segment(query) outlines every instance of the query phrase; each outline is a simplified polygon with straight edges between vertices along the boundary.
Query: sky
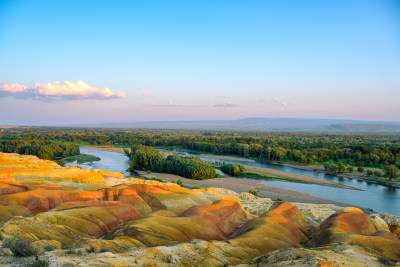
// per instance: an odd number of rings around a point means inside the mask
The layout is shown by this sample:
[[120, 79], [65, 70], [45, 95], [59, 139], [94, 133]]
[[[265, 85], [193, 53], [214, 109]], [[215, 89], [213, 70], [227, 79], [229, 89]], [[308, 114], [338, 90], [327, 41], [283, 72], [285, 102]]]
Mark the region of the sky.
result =
[[400, 0], [337, 0], [333, 1], [263, 0], [241, 1], [229, 0], [173, 1], [138, 0], [132, 1], [74, 1], [0, 0], [0, 125], [58, 125], [111, 122], [181, 120], [219, 120], [255, 117], [282, 118], [328, 118], [385, 121], [400, 121]]

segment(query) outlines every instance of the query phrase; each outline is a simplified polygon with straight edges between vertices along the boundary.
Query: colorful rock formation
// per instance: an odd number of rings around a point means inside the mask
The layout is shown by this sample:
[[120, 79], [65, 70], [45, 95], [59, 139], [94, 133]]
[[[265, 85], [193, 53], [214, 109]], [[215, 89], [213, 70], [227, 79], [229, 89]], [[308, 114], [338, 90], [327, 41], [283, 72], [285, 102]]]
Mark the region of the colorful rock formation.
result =
[[[2, 238], [26, 237], [34, 240], [33, 245], [43, 251], [50, 246], [56, 250], [42, 255], [56, 261], [54, 265], [61, 263], [120, 266], [132, 265], [145, 266], [218, 266], [241, 264], [259, 266], [377, 266], [397, 263], [400, 259], [399, 219], [388, 214], [369, 216], [357, 208], [341, 208], [331, 205], [279, 202], [263, 199], [244, 193], [239, 195], [232, 191], [218, 188], [191, 190], [176, 185], [125, 177], [119, 173], [75, 168], [63, 168], [52, 162], [29, 156], [0, 153], [0, 234]], [[0, 253], [6, 253], [4, 249], [0, 248]], [[0, 264], [5, 264], [0, 257]]]

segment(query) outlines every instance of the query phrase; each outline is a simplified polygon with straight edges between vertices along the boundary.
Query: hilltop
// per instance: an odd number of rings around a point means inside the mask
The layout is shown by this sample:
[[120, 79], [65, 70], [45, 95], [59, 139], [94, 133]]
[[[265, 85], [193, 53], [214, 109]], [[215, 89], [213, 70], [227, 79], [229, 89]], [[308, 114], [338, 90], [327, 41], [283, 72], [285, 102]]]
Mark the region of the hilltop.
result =
[[224, 130], [247, 131], [304, 131], [327, 132], [344, 132], [367, 133], [400, 133], [400, 122], [365, 121], [359, 120], [329, 119], [295, 118], [246, 118], [234, 120], [209, 120], [187, 121], [157, 121], [135, 122], [108, 122], [92, 124], [70, 125], [76, 127], [112, 128], [125, 128], [148, 129], [171, 129], [194, 130]]

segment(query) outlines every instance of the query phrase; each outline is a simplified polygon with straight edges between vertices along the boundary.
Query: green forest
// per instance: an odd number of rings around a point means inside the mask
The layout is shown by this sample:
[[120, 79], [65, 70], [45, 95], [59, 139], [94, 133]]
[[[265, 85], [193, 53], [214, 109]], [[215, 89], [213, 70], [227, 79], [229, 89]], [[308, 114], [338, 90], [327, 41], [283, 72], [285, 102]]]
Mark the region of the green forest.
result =
[[210, 165], [202, 161], [196, 157], [183, 157], [176, 155], [170, 155], [166, 157], [154, 148], [142, 145], [136, 145], [132, 147], [131, 151], [125, 150], [125, 152], [130, 159], [130, 171], [139, 170], [159, 172], [173, 174], [188, 178], [200, 180], [204, 179], [217, 177], [215, 169]]
[[[64, 144], [66, 153], [76, 153], [76, 147], [66, 145], [108, 145], [126, 147], [134, 145], [180, 149], [201, 153], [210, 153], [224, 155], [232, 155], [256, 159], [262, 161], [285, 161], [304, 165], [321, 164], [327, 162], [357, 166], [372, 167], [382, 167], [392, 165], [400, 167], [400, 135], [384, 134], [355, 134], [284, 132], [246, 132], [212, 131], [156, 130], [84, 128], [48, 128], [30, 127], [28, 128], [19, 128], [3, 129], [0, 133], [1, 151], [8, 152], [13, 152], [25, 154], [29, 153], [44, 158], [60, 156], [61, 151], [55, 148], [60, 147]], [[35, 148], [36, 144], [43, 144], [48, 147], [44, 150], [49, 150], [49, 146], [53, 148], [54, 152], [41, 152], [37, 149], [28, 150], [29, 145]]]
[[19, 140], [0, 140], [0, 152], [11, 153], [15, 153], [29, 155], [34, 155], [42, 159], [54, 160], [68, 157], [80, 154], [79, 146], [75, 144], [66, 144], [59, 141], [55, 142], [50, 140], [40, 140], [24, 139]]

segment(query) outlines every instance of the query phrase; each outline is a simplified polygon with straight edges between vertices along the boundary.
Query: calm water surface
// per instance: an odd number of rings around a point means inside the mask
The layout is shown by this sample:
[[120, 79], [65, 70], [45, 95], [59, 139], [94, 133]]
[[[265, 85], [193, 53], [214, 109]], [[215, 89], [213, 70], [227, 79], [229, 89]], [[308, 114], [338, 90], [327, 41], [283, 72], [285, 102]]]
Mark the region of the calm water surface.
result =
[[[244, 177], [239, 178], [260, 181], [275, 187], [298, 191], [311, 194], [317, 197], [338, 201], [373, 209], [377, 211], [400, 215], [400, 190], [391, 188], [385, 186], [334, 176], [312, 171], [301, 170], [290, 167], [276, 165], [266, 163], [252, 162], [234, 161], [224, 160], [225, 162], [262, 167], [266, 167], [294, 173], [301, 174], [332, 181], [343, 184], [359, 188], [366, 191], [358, 191], [311, 184], [305, 184], [259, 179], [255, 179]], [[77, 165], [86, 168], [96, 168], [119, 172], [129, 175], [129, 173], [125, 170], [129, 168], [128, 159], [125, 155], [117, 153], [85, 149], [81, 148], [81, 153], [90, 154], [102, 159], [99, 161]], [[214, 158], [200, 158], [205, 161], [224, 161]], [[198, 155], [185, 152], [181, 156], [196, 156]]]
[[77, 161], [65, 164], [68, 166], [78, 166], [89, 169], [102, 169], [114, 172], [120, 172], [126, 175], [130, 175], [130, 173], [126, 171], [129, 168], [128, 157], [124, 155], [119, 153], [102, 151], [85, 149], [84, 148], [80, 148], [81, 153], [93, 155], [98, 157], [101, 159], [98, 161], [90, 162], [81, 164], [77, 164]]

